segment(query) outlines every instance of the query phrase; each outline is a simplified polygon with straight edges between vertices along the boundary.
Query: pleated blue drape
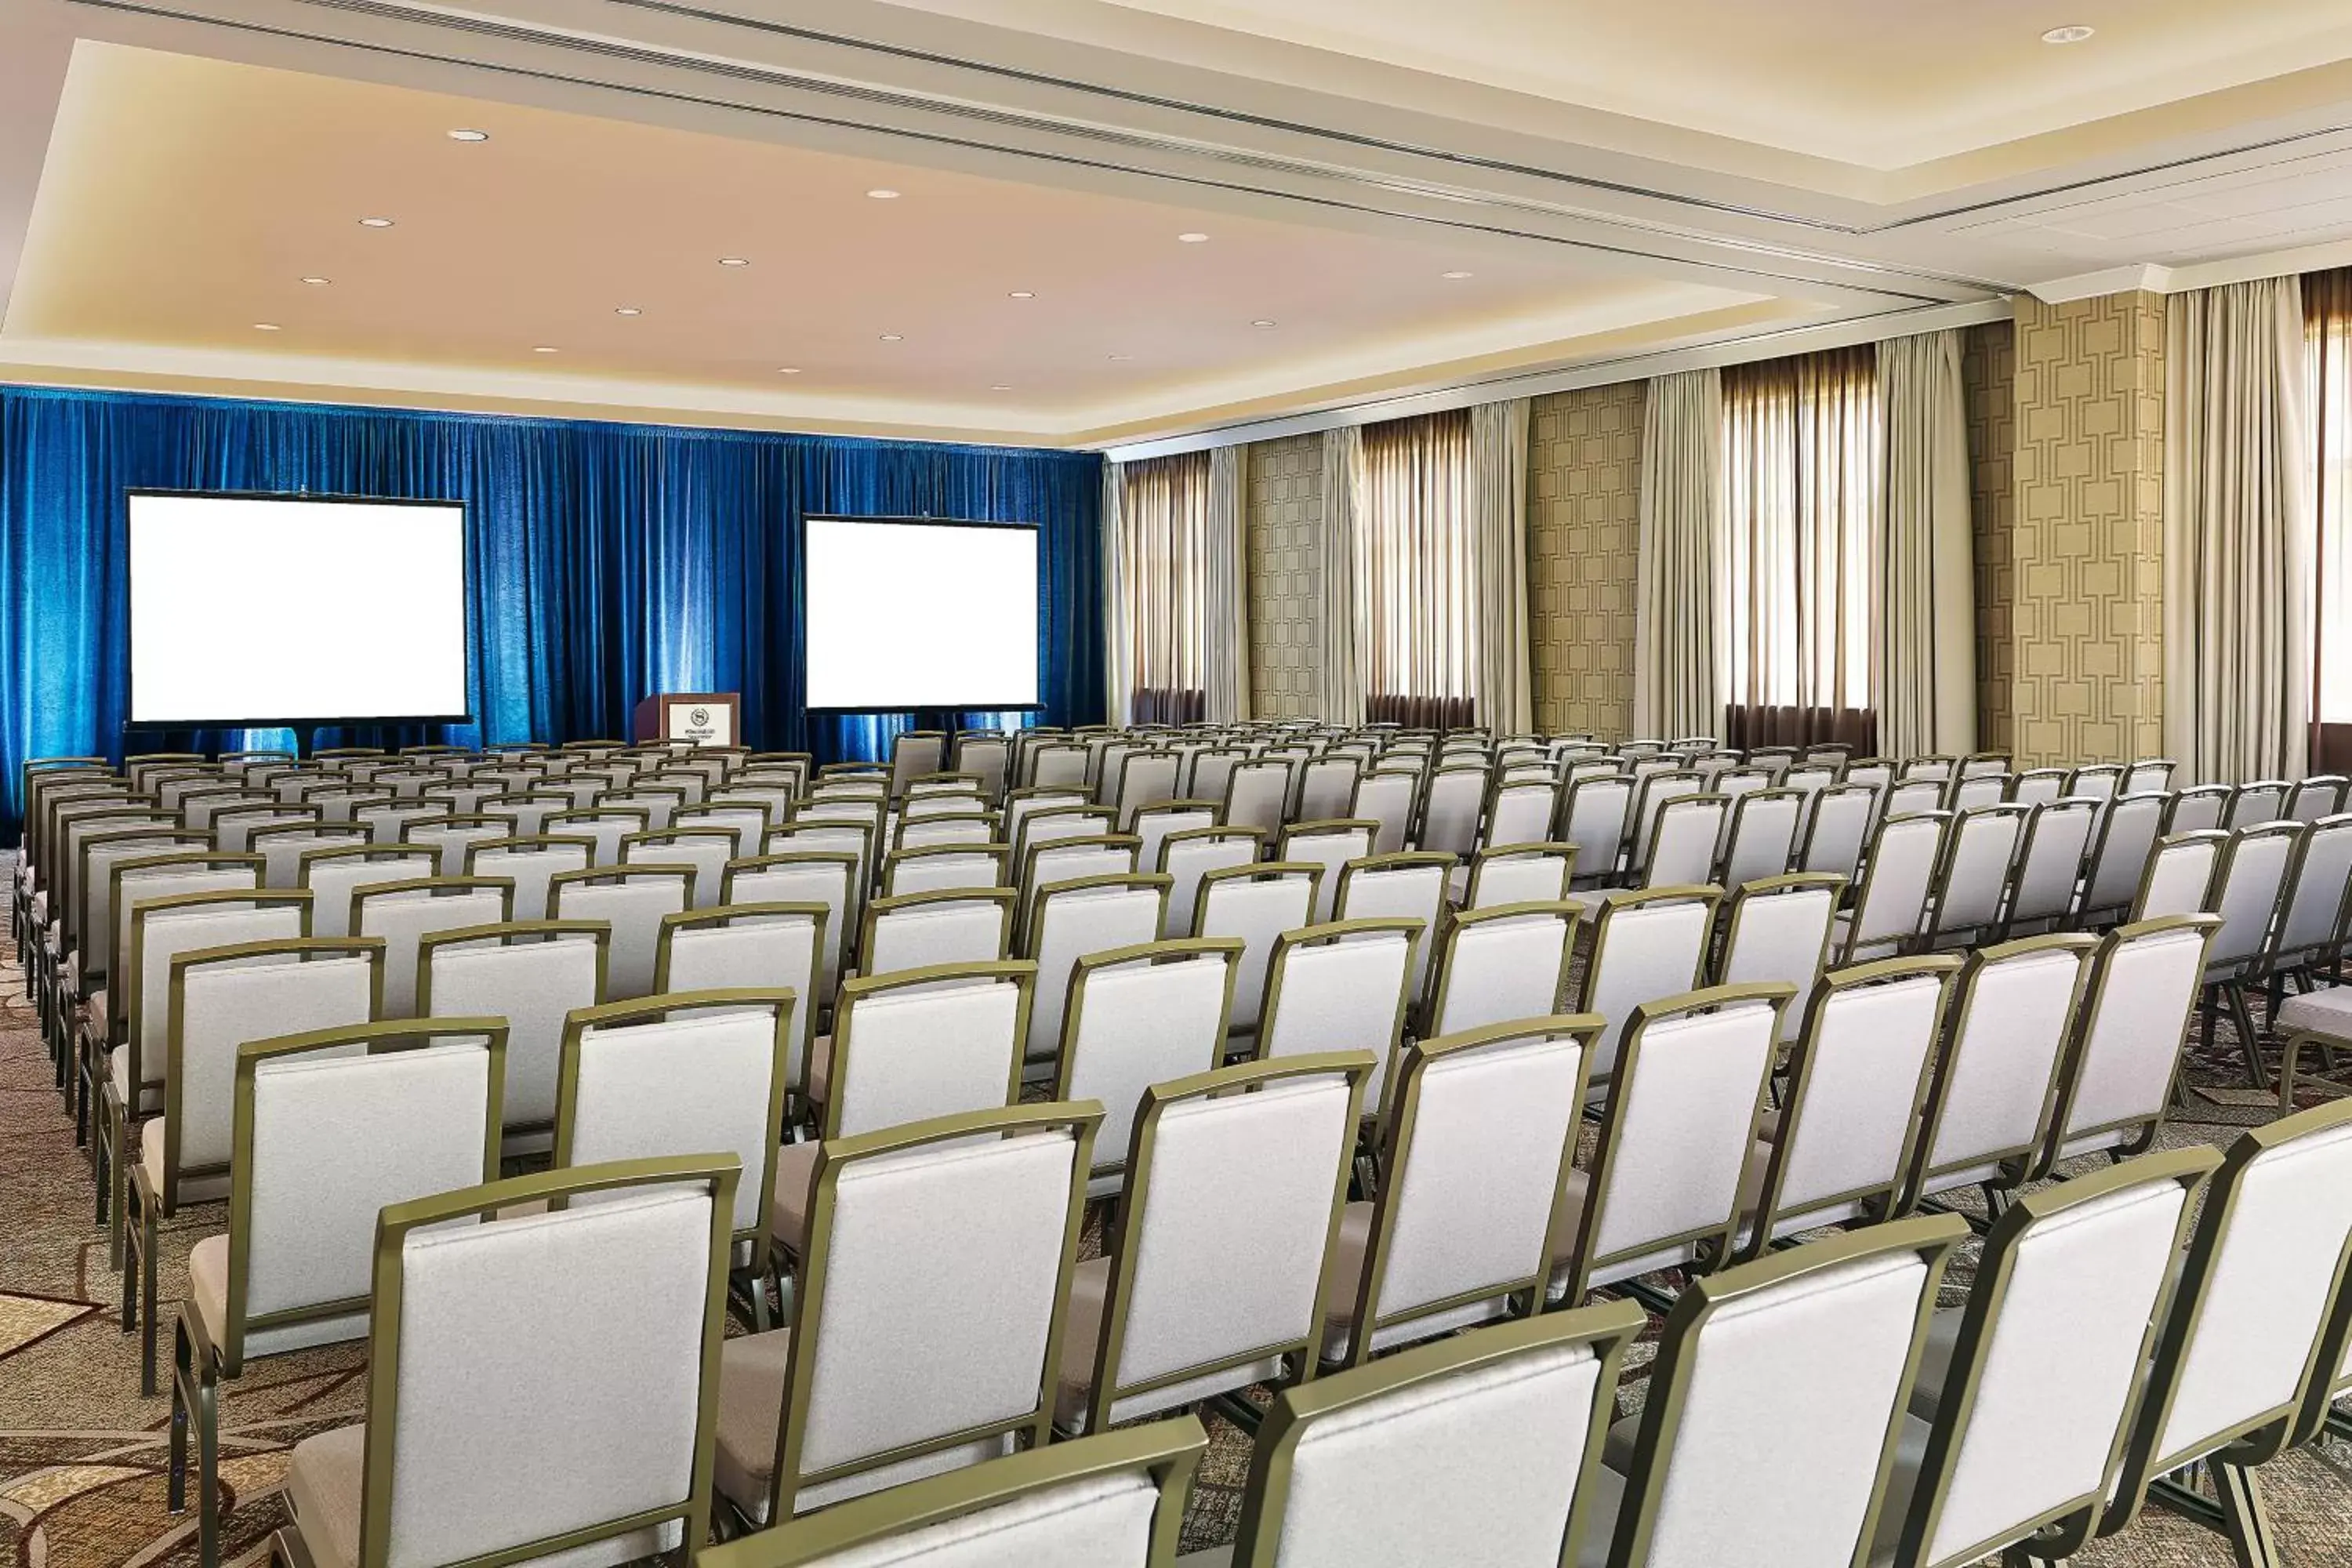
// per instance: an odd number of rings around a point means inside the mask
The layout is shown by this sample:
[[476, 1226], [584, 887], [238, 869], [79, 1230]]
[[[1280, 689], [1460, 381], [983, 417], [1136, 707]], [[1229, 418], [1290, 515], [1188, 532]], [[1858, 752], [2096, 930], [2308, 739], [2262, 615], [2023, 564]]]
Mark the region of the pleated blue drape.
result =
[[[14, 841], [21, 762], [41, 755], [122, 752], [127, 677], [123, 493], [136, 488], [212, 489], [464, 500], [471, 519], [472, 724], [405, 733], [319, 731], [299, 737], [308, 745], [444, 742], [468, 744], [625, 736], [635, 701], [660, 690], [740, 690], [746, 742], [761, 749], [813, 750], [821, 759], [882, 756], [912, 715], [808, 716], [800, 649], [804, 605], [797, 569], [807, 515], [917, 515], [1039, 524], [1043, 723], [1099, 722], [1104, 710], [1097, 531], [1101, 459], [1093, 454], [0, 386], [0, 842]], [[291, 744], [288, 731], [141, 732], [129, 737], [134, 750]], [[1024, 715], [965, 714], [959, 723], [1024, 722]]]

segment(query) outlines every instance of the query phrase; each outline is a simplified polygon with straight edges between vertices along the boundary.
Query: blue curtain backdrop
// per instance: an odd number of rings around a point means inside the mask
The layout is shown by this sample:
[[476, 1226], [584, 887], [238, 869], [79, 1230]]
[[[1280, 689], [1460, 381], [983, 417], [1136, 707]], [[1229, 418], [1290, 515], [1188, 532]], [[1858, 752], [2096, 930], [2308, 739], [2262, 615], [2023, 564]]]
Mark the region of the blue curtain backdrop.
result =
[[[305, 733], [305, 745], [444, 741], [465, 744], [625, 736], [635, 701], [660, 690], [740, 690], [746, 742], [758, 748], [813, 751], [822, 759], [881, 756], [912, 716], [812, 717], [805, 712], [799, 563], [803, 518], [813, 514], [923, 516], [1026, 522], [1041, 526], [1042, 723], [1095, 723], [1103, 718], [1098, 540], [1100, 458], [1089, 454], [0, 386], [0, 843], [14, 842], [21, 763], [31, 756], [122, 752], [127, 704], [124, 491], [137, 488], [212, 489], [461, 500], [469, 504], [473, 724], [404, 734]], [[291, 743], [288, 731], [131, 734], [132, 751]]]

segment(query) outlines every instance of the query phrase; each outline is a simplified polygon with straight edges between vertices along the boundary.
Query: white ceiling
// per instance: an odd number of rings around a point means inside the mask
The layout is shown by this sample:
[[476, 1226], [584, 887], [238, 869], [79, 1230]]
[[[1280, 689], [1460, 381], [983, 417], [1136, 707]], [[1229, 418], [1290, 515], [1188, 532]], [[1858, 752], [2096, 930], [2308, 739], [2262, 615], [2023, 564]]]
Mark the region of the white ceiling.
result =
[[[1069, 445], [1114, 445], [1290, 416], [1639, 373], [1644, 357], [1799, 328], [1863, 331], [2122, 267], [2181, 267], [2275, 251], [2352, 259], [2352, 4], [2327, 0], [2221, 7], [2207, 0], [1701, 1], [1643, 7], [1553, 0], [482, 0], [467, 13], [410, 0], [146, 0], [136, 9], [75, 0], [0, 0], [0, 378]], [[2038, 35], [2061, 21], [2098, 26], [2089, 43], [2053, 48]], [[358, 230], [362, 209], [397, 204], [394, 230]], [[455, 123], [492, 131], [478, 147], [446, 141]], [[715, 255], [740, 251], [756, 265], [722, 276]]]

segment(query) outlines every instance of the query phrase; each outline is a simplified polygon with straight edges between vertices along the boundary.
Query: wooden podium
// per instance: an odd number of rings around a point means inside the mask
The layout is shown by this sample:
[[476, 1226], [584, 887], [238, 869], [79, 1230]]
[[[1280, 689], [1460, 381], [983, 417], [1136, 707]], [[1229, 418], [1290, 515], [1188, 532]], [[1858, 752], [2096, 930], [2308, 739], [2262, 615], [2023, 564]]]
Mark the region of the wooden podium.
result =
[[659, 741], [684, 742], [698, 745], [730, 747], [740, 745], [740, 693], [673, 692], [650, 695], [636, 705], [633, 719], [633, 739], [639, 743]]

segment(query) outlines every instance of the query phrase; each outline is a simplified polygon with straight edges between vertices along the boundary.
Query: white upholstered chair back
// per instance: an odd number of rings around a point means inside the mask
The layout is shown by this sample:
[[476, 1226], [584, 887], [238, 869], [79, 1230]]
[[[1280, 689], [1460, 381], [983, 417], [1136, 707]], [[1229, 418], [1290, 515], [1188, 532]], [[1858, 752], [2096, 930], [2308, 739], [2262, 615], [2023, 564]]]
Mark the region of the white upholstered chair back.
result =
[[129, 918], [125, 958], [112, 982], [121, 1003], [123, 1036], [136, 1049], [130, 1060], [138, 1067], [138, 1087], [163, 1084], [168, 1063], [169, 988], [173, 963], [182, 954], [236, 944], [306, 937], [307, 902], [300, 893], [234, 889], [188, 892], [157, 898], [124, 898]]
[[430, 877], [363, 888], [354, 898], [353, 934], [384, 941], [383, 1017], [409, 1017], [416, 1015], [419, 941], [426, 934], [501, 923], [509, 920], [510, 885], [491, 879]]
[[1792, 791], [1759, 787], [1738, 795], [1725, 827], [1721, 855], [1724, 886], [1736, 888], [1763, 878], [1783, 875], [1791, 868], [1797, 851], [1798, 837], [1808, 803], [1805, 795]]
[[1932, 903], [1927, 933], [1930, 945], [1944, 938], [1961, 938], [1993, 928], [2000, 918], [2028, 815], [2028, 809], [2004, 804], [1963, 811], [1953, 819], [1931, 889]]
[[2042, 1163], [2044, 1173], [2057, 1161], [2098, 1150], [2144, 1145], [2168, 1110], [2184, 1041], [2200, 993], [2208, 946], [2220, 920], [2211, 914], [2173, 917], [2116, 928], [2103, 939], [2091, 964], [2061, 1076], [2050, 1152]]
[[2268, 963], [2287, 967], [2308, 959], [2318, 950], [2333, 945], [2342, 938], [2348, 888], [2352, 888], [2352, 816], [2331, 816], [2310, 822], [2292, 868], [2282, 910], [2274, 927]]
[[1605, 1020], [1591, 1070], [1596, 1080], [1613, 1072], [1619, 1043], [1636, 1006], [1686, 994], [1699, 984], [1717, 902], [1713, 889], [1661, 889], [1639, 897], [1604, 901], [1597, 918], [1580, 1011], [1597, 1014]]
[[1265, 837], [1253, 829], [1236, 829], [1221, 826], [1177, 832], [1163, 841], [1159, 869], [1171, 879], [1162, 935], [1175, 936], [1194, 935], [1203, 880], [1212, 872], [1255, 865], [1262, 856]]
[[[1822, 969], [1838, 902], [1846, 883], [1834, 874], [1792, 873], [1741, 884], [1732, 894], [1716, 982], [1726, 984], [1776, 981], [1790, 984], [1799, 997], [1809, 997]], [[1803, 1021], [1801, 1007], [1791, 1006], [1783, 1016], [1783, 1039], [1792, 1038]]]
[[729, 905], [782, 903], [823, 905], [825, 910], [824, 934], [816, 998], [820, 1005], [828, 1004], [839, 983], [848, 941], [847, 925], [857, 862], [853, 855], [839, 851], [787, 851], [782, 854], [749, 858], [730, 865], [722, 902]]
[[1825, 785], [1814, 797], [1798, 868], [1808, 872], [1829, 872], [1853, 879], [1860, 868], [1862, 855], [1875, 813], [1877, 795], [1875, 790], [1864, 784]]
[[2223, 920], [2208, 954], [2209, 978], [2232, 974], [2248, 965], [2270, 940], [2285, 890], [2286, 879], [2301, 840], [2311, 830], [2302, 824], [2272, 820], [2255, 826], [2232, 829], [2220, 858], [2207, 906]]
[[2036, 1149], [2052, 1113], [2054, 1082], [2095, 941], [2083, 935], [2052, 935], [2007, 943], [1973, 952], [1957, 984], [1951, 1005], [1952, 1020], [1931, 1093], [1910, 1197], [1996, 1179], [2003, 1163]]
[[1273, 950], [1279, 933], [1311, 924], [1321, 871], [1319, 867], [1268, 862], [1211, 872], [1203, 877], [1195, 910], [1193, 934], [1207, 937], [1238, 937], [1245, 945], [1235, 982], [1231, 1027], [1236, 1031], [1255, 1030], [1262, 1016]]
[[562, 1044], [567, 1015], [601, 1002], [609, 931], [597, 921], [517, 921], [466, 932], [436, 933], [419, 942], [417, 1015], [427, 1017], [501, 1016], [508, 1024], [504, 1058], [503, 1122], [509, 1133], [544, 1133], [555, 1118]]
[[2227, 837], [2217, 830], [2206, 829], [2168, 834], [2156, 842], [2126, 917], [2129, 923], [2204, 910]]
[[300, 858], [299, 886], [312, 892], [312, 935], [339, 936], [355, 934], [352, 921], [354, 900], [363, 889], [381, 884], [435, 877], [438, 856], [424, 847], [386, 847], [371, 844], [365, 847], [335, 847], [305, 851]]
[[866, 925], [859, 956], [859, 973], [877, 975], [931, 965], [992, 962], [1009, 956], [1014, 897], [1011, 890], [991, 889], [914, 894], [874, 900], [866, 906]]
[[1383, 855], [1404, 851], [1412, 826], [1412, 809], [1418, 792], [1418, 776], [1410, 773], [1373, 773], [1361, 776], [1342, 815], [1350, 818], [1376, 823], [1372, 853]]
[[1024, 1026], [1033, 1018], [1037, 969], [1024, 961], [950, 965], [845, 982], [836, 1008], [826, 1080], [824, 1130], [827, 1138], [854, 1135], [940, 1116], [1003, 1107], [1018, 1097]]
[[2215, 784], [2181, 789], [2170, 795], [2161, 832], [2168, 836], [2182, 833], [2222, 829], [2234, 795], [2231, 786]]
[[2079, 881], [2093, 832], [2104, 809], [2098, 802], [2069, 797], [2034, 806], [2019, 852], [2005, 929], [2042, 921], [2063, 920], [2074, 907]]
[[1569, 898], [1576, 858], [1575, 847], [1563, 844], [1525, 843], [1494, 846], [1478, 850], [1471, 864], [1463, 906], [1466, 910], [1488, 909], [1507, 904], [1558, 901]]
[[1361, 774], [1361, 761], [1350, 756], [1326, 756], [1305, 763], [1298, 771], [1295, 818], [1307, 823], [1345, 818]]
[[2143, 759], [2131, 763], [2126, 770], [2118, 793], [2126, 795], [2143, 792], [2161, 792], [2168, 788], [2175, 765], [2170, 759]]
[[2117, 795], [2105, 808], [2086, 869], [2078, 910], [2087, 918], [2123, 912], [2141, 885], [2160, 825], [2166, 798], [2158, 793]]
[[2313, 823], [2344, 810], [2347, 779], [2341, 774], [2314, 774], [2295, 783], [2287, 799], [2284, 815], [2292, 819]]
[[962, 844], [901, 848], [885, 860], [880, 889], [883, 897], [896, 897], [912, 893], [1006, 887], [1011, 885], [1009, 846]]
[[1484, 763], [1474, 762], [1463, 764], [1440, 766], [1429, 778], [1424, 793], [1418, 848], [1466, 858], [1476, 847], [1479, 824], [1488, 789], [1489, 773]]
[[1548, 841], [1557, 803], [1557, 787], [1547, 772], [1539, 776], [1514, 782], [1497, 782], [1493, 788], [1481, 843], [1488, 847], [1497, 847]]
[[1339, 820], [1315, 820], [1286, 826], [1277, 841], [1276, 859], [1286, 863], [1316, 865], [1323, 868], [1311, 917], [1319, 923], [1333, 919], [1342, 869], [1348, 863], [1373, 854], [1377, 823]]
[[613, 931], [606, 956], [606, 1000], [628, 1000], [651, 993], [663, 920], [690, 907], [691, 869], [682, 867], [642, 865], [559, 875], [551, 885], [551, 906], [554, 918], [564, 920], [596, 920], [607, 922]]
[[1058, 883], [1039, 890], [1030, 910], [1022, 945], [1024, 955], [1037, 964], [1036, 992], [1030, 1010], [1025, 1053], [1030, 1061], [1051, 1061], [1059, 1046], [1070, 978], [1077, 960], [1087, 954], [1141, 944], [1160, 938], [1170, 882], [1166, 875], [1131, 874], [1084, 879]]
[[1870, 955], [1874, 949], [1898, 948], [1913, 941], [1921, 926], [1949, 819], [1940, 812], [1889, 818], [1880, 826], [1841, 942], [1845, 960]]
[[1167, 868], [1161, 863], [1164, 846], [1171, 835], [1216, 826], [1216, 808], [1212, 803], [1175, 799], [1150, 806], [1136, 814], [1131, 829], [1138, 838], [1137, 868], [1145, 871], [1164, 871]]
[[621, 865], [628, 866], [687, 866], [691, 871], [689, 908], [701, 909], [714, 907], [720, 901], [725, 868], [730, 859], [737, 858], [737, 837], [732, 829], [674, 827], [627, 836], [622, 845]]
[[1613, 874], [1626, 837], [1634, 785], [1623, 776], [1612, 775], [1579, 780], [1568, 785], [1563, 793], [1559, 837], [1576, 846], [1579, 875], [1588, 879], [1605, 879]]
[[1945, 808], [1958, 813], [1987, 805], [2004, 804], [2007, 792], [2007, 779], [2004, 773], [1954, 777], [1948, 784], [1943, 804]]
[[[119, 939], [127, 926], [114, 906], [119, 866], [175, 853], [203, 853], [194, 837], [178, 829], [129, 830], [122, 838], [90, 842], [82, 857], [79, 958], [83, 976], [107, 975]], [[176, 878], [198, 868], [163, 864], [123, 871], [120, 883], [128, 898], [160, 897], [179, 887]], [[250, 868], [241, 864], [202, 868], [200, 884], [185, 890], [206, 890], [256, 886]]]
[[1260, 758], [1234, 765], [1228, 778], [1222, 814], [1223, 822], [1234, 826], [1257, 828], [1271, 837], [1283, 824], [1291, 789], [1295, 763], [1284, 759]]
[[1215, 1069], [1223, 1059], [1235, 971], [1242, 952], [1239, 940], [1184, 938], [1090, 954], [1078, 961], [1071, 978], [1055, 1100], [1098, 1101], [1106, 1110], [1095, 1149], [1094, 1196], [1116, 1190], [1116, 1173], [1126, 1165], [1139, 1106], [1150, 1087]]
[[2068, 770], [2057, 768], [2029, 769], [2011, 777], [2009, 798], [2012, 803], [2032, 806], [2056, 800], [2063, 795], [2069, 773]]
[[1574, 900], [1493, 907], [1455, 916], [1446, 925], [1425, 1035], [1454, 1035], [1492, 1024], [1545, 1018], [1559, 1014], [1572, 945], [1586, 906]]
[[1418, 923], [1405, 917], [1302, 926], [1276, 938], [1255, 1054], [1263, 1059], [1341, 1051], [1365, 1051], [1373, 1058], [1367, 1088], [1368, 1104], [1379, 1108], [1391, 1058], [1400, 1045], [1409, 1001], [1415, 948], [1425, 937]]
[[2222, 826], [2231, 830], [2237, 830], [2286, 818], [2285, 805], [2290, 786], [2280, 780], [2262, 780], [2242, 784], [2233, 794], [2228, 812]]
[[589, 869], [595, 847], [584, 838], [534, 837], [512, 837], [482, 841], [468, 846], [464, 871], [467, 875], [507, 879], [513, 884], [512, 918], [519, 921], [548, 919], [550, 889], [552, 879], [559, 874]]
[[434, 848], [439, 853], [436, 871], [442, 876], [467, 875], [469, 849], [475, 843], [509, 837], [509, 826], [502, 822], [461, 816], [445, 818], [429, 818], [409, 824], [404, 841]]
[[1412, 994], [1416, 1004], [1425, 997], [1434, 952], [1440, 944], [1442, 921], [1446, 912], [1451, 858], [1426, 852], [1411, 852], [1393, 857], [1374, 856], [1342, 868], [1335, 915], [1341, 921], [1385, 917], [1414, 919], [1423, 922], [1423, 933], [1414, 951]]

